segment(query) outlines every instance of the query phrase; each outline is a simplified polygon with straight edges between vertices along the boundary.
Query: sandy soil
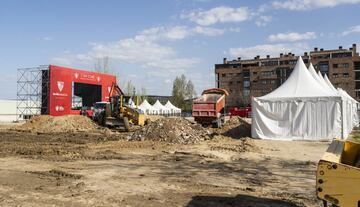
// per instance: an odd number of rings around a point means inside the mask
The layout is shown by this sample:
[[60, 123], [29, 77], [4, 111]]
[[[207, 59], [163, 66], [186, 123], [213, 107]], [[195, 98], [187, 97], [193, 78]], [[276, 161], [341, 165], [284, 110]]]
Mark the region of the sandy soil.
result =
[[219, 136], [211, 140], [189, 145], [169, 144], [147, 141], [123, 141], [118, 135], [115, 139], [98, 134], [71, 133], [63, 134], [37, 134], [13, 131], [2, 128], [0, 132], [0, 206], [142, 206], [166, 207], [171, 206], [203, 207], [228, 206], [274, 206], [278, 207], [303, 206], [319, 206], [314, 193], [316, 163], [329, 144], [322, 142], [289, 142], [258, 140], [238, 140], [227, 137]]

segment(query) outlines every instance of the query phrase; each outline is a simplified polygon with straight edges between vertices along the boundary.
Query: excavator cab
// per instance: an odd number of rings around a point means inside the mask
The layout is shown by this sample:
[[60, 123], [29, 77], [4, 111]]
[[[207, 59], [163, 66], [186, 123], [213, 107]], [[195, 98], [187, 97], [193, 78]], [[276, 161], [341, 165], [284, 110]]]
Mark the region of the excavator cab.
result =
[[99, 124], [104, 126], [116, 128], [123, 128], [125, 132], [130, 130], [130, 123], [137, 125], [144, 125], [145, 120], [144, 113], [140, 110], [132, 107], [128, 104], [131, 97], [129, 96], [124, 96], [124, 94], [117, 84], [113, 82], [109, 95], [109, 102], [104, 102], [106, 103], [104, 108], [99, 110], [97, 113], [94, 113], [96, 118], [94, 118]]

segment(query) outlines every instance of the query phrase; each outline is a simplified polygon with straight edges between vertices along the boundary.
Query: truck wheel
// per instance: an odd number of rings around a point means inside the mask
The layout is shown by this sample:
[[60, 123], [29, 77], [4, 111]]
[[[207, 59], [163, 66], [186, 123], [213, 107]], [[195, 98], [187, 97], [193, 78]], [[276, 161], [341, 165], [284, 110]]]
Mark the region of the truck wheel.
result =
[[215, 128], [221, 128], [222, 123], [221, 119], [217, 119], [214, 125]]
[[128, 132], [130, 131], [130, 125], [127, 117], [123, 117], [124, 127], [125, 131]]
[[104, 111], [100, 113], [97, 118], [97, 121], [100, 126], [105, 126], [106, 124], [106, 116], [105, 111]]

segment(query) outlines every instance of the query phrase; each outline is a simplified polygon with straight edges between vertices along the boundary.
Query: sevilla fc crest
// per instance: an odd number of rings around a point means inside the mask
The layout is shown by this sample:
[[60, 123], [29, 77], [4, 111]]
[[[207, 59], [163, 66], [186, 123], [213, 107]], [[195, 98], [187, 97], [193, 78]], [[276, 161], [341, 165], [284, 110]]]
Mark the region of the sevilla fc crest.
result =
[[59, 90], [61, 93], [64, 87], [64, 82], [60, 81], [58, 81], [57, 84]]

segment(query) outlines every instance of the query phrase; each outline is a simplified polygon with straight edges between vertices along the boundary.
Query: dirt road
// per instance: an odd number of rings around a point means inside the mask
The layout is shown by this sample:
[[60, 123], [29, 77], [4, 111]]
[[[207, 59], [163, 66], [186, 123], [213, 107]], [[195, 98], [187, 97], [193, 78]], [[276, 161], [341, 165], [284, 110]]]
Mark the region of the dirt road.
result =
[[315, 197], [314, 187], [316, 163], [329, 144], [321, 142], [288, 142], [257, 140], [237, 140], [227, 137], [217, 137], [212, 140], [190, 145], [168, 144], [146, 141], [125, 141], [120, 137], [107, 137], [97, 134], [34, 134], [23, 132], [16, 132], [3, 129], [0, 133], [0, 206], [7, 206], [155, 206], [165, 207], [172, 206], [202, 206], [206, 207], [221, 206], [274, 206], [278, 207], [303, 206], [320, 206]]

